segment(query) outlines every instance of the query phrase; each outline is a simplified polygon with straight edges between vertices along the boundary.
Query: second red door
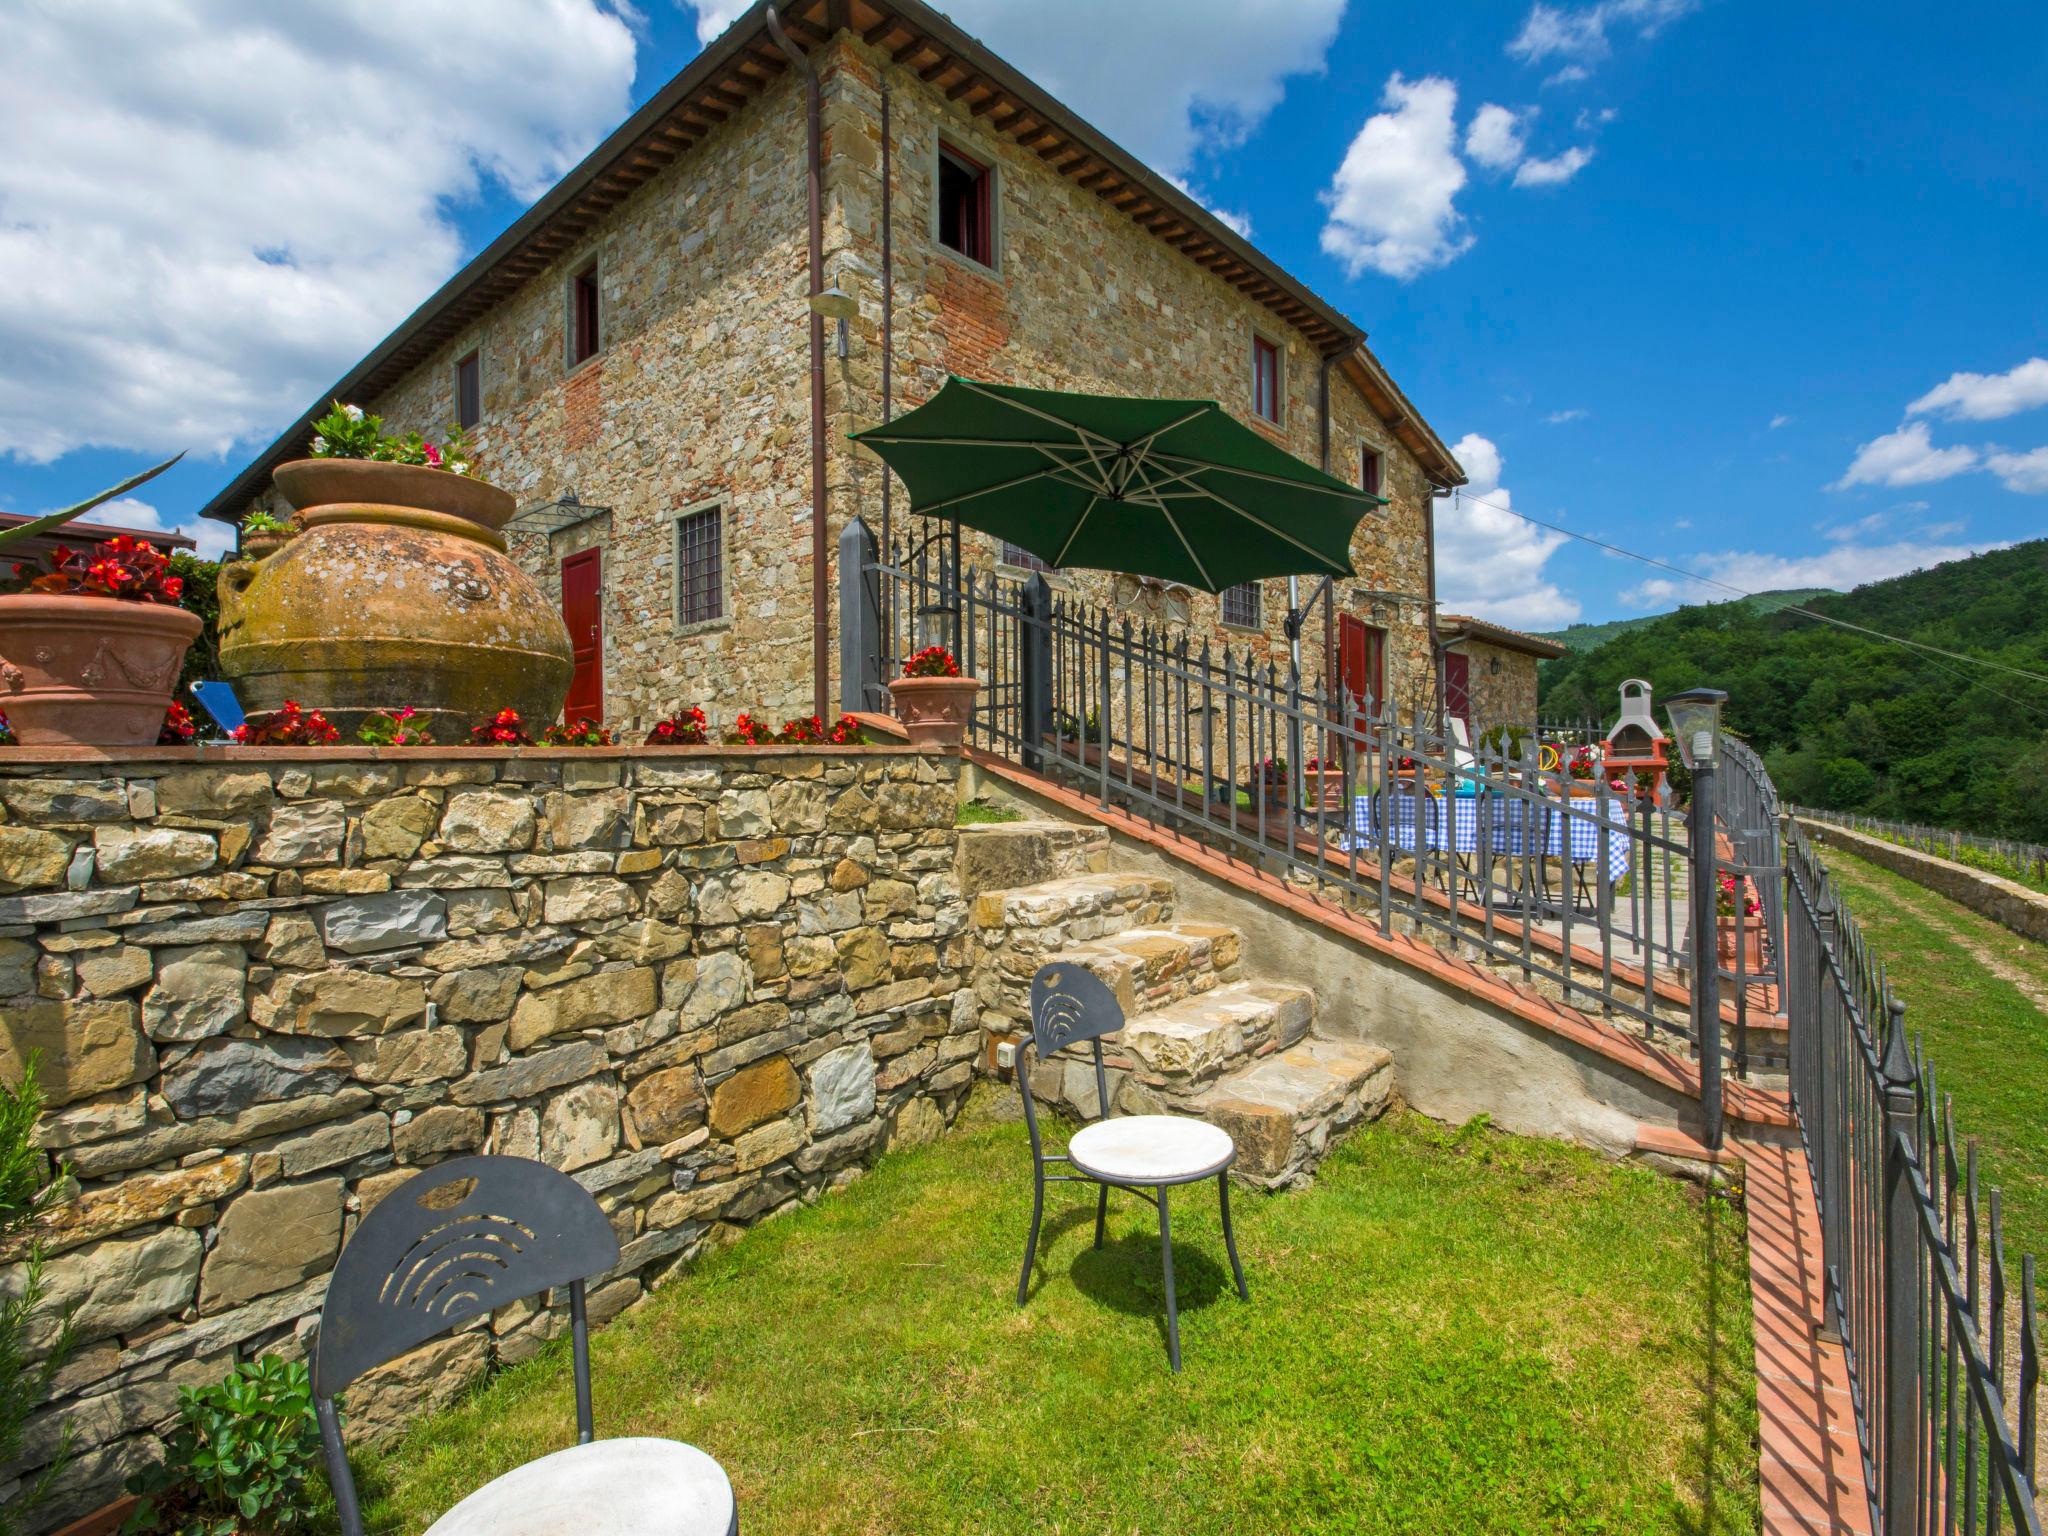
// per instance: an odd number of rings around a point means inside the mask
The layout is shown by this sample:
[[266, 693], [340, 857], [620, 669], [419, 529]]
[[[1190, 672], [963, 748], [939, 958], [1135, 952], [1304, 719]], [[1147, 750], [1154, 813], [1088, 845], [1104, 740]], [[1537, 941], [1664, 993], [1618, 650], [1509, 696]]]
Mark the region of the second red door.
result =
[[574, 669], [563, 716], [570, 722], [584, 718], [602, 724], [603, 712], [602, 622], [601, 612], [602, 552], [594, 548], [565, 558], [561, 567], [562, 615], [570, 636]]

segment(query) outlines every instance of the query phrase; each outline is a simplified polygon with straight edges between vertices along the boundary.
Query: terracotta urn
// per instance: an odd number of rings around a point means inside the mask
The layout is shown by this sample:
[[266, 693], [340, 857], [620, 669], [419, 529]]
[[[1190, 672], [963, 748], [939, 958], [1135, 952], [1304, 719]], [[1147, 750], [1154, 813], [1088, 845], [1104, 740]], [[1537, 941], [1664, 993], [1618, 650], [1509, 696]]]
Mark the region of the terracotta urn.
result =
[[21, 745], [155, 745], [188, 648], [203, 628], [199, 616], [175, 605], [80, 595], [27, 593], [0, 597], [0, 703]]
[[1739, 951], [1742, 975], [1747, 978], [1756, 977], [1764, 967], [1762, 916], [1758, 914], [1741, 916], [1724, 915], [1717, 918], [1717, 962], [1722, 971], [1732, 973], [1736, 972]]
[[923, 751], [958, 752], [963, 744], [966, 727], [972, 716], [979, 681], [970, 677], [914, 677], [896, 679], [889, 685], [895, 712], [905, 728], [911, 745]]
[[436, 741], [460, 741], [472, 727], [509, 706], [534, 725], [553, 722], [563, 707], [573, 668], [569, 636], [552, 602], [507, 554], [502, 528], [515, 511], [511, 494], [480, 480], [425, 467], [340, 458], [286, 462], [273, 473], [278, 488], [299, 513], [300, 532], [262, 561], [237, 560], [224, 567], [219, 578], [221, 663], [247, 712], [274, 711], [288, 699], [324, 712], [347, 735], [368, 714], [411, 706], [427, 716]]

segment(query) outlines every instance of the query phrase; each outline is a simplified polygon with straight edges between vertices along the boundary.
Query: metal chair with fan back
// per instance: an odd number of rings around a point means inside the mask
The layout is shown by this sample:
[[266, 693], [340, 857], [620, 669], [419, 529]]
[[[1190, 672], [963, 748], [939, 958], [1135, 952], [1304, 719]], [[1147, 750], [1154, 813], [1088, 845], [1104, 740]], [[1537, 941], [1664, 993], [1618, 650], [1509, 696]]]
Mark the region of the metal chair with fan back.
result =
[[[1096, 976], [1077, 965], [1052, 964], [1038, 970], [1030, 990], [1031, 1035], [1013, 1048], [1005, 1047], [1003, 1064], [1015, 1066], [1033, 1158], [1034, 1183], [1032, 1220], [1018, 1290], [1018, 1305], [1025, 1304], [1043, 1216], [1045, 1187], [1048, 1182], [1083, 1182], [1098, 1185], [1095, 1248], [1104, 1246], [1108, 1191], [1122, 1189], [1154, 1203], [1158, 1214], [1170, 1362], [1176, 1373], [1181, 1365], [1169, 1202], [1170, 1188], [1216, 1179], [1225, 1242], [1239, 1296], [1250, 1299], [1234, 1239], [1229, 1203], [1229, 1171], [1237, 1152], [1231, 1136], [1219, 1127], [1197, 1118], [1175, 1115], [1111, 1116], [1101, 1036], [1121, 1031], [1126, 1018], [1112, 991]], [[1045, 1153], [1030, 1081], [1030, 1051], [1046, 1062], [1068, 1047], [1091, 1046], [1099, 1118], [1075, 1131], [1064, 1154]], [[1047, 1173], [1053, 1163], [1067, 1163], [1075, 1174]]]
[[659, 1438], [594, 1439], [585, 1282], [617, 1265], [620, 1250], [609, 1221], [591, 1194], [567, 1176], [541, 1163], [510, 1156], [472, 1156], [436, 1164], [388, 1195], [363, 1219], [338, 1259], [323, 1306], [311, 1372], [315, 1407], [343, 1536], [364, 1536], [360, 1508], [341, 1435], [335, 1397], [366, 1372], [499, 1307], [565, 1285], [569, 1290], [579, 1443], [519, 1467], [471, 1494], [429, 1527], [429, 1536], [543, 1536], [586, 1531], [625, 1536], [738, 1536], [737, 1512], [729, 1481], [715, 1460], [695, 1447]]

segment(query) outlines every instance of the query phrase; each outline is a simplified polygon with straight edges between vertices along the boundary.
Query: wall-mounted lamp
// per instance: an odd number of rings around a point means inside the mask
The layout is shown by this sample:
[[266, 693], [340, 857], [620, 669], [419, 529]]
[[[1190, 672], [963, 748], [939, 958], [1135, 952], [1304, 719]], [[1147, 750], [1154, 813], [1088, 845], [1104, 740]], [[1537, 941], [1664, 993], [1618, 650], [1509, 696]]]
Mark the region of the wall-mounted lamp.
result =
[[1498, 656], [1489, 658], [1488, 667], [1489, 674], [1498, 676], [1502, 669], [1502, 662]]
[[808, 303], [811, 311], [836, 322], [834, 346], [834, 355], [842, 361], [849, 356], [849, 322], [858, 312], [858, 301], [835, 285], [810, 296]]

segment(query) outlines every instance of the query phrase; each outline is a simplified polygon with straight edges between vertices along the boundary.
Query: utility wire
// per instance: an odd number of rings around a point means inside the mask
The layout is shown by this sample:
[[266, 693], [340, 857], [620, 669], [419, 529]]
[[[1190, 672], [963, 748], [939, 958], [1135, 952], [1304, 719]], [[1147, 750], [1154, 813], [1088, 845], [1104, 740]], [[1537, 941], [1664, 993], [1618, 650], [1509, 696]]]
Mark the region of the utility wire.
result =
[[[1709, 577], [1519, 511], [1512, 507], [1458, 490], [1453, 493], [1458, 499], [1479, 504], [1537, 526], [1705, 585], [1713, 586], [1748, 599], [1762, 596], [1717, 578]], [[2048, 676], [1883, 632], [1788, 602], [1775, 611], [1789, 612], [1933, 656], [1944, 657], [1973, 666], [2007, 673], [2048, 686]], [[1940, 667], [1942, 671], [1974, 682], [1952, 668]], [[2007, 702], [2031, 709], [2005, 694], [1996, 695]]]

